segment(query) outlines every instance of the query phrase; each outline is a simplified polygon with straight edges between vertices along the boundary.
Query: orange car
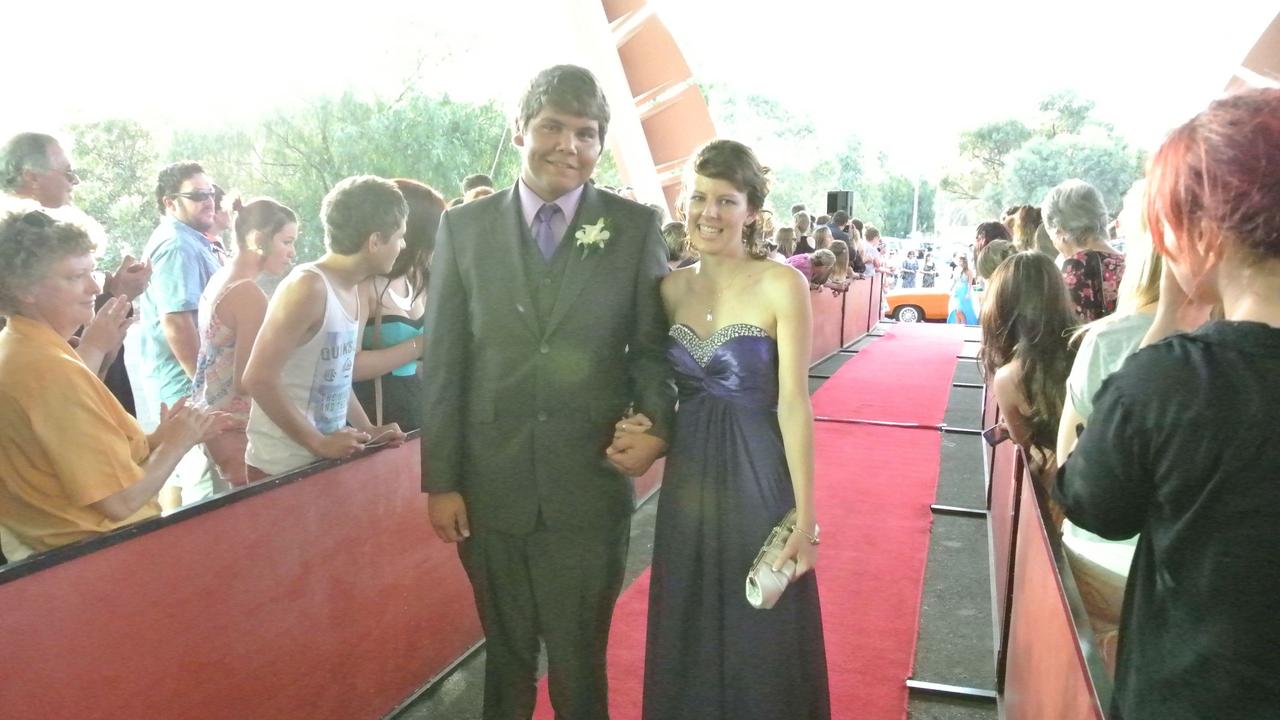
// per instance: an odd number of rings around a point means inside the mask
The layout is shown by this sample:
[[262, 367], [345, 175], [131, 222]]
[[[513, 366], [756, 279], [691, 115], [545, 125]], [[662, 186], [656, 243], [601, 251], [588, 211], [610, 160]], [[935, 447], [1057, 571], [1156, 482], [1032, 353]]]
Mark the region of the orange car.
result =
[[911, 288], [891, 290], [884, 294], [887, 305], [885, 316], [904, 323], [912, 323], [928, 321], [946, 322], [948, 311], [949, 291], [939, 288]]

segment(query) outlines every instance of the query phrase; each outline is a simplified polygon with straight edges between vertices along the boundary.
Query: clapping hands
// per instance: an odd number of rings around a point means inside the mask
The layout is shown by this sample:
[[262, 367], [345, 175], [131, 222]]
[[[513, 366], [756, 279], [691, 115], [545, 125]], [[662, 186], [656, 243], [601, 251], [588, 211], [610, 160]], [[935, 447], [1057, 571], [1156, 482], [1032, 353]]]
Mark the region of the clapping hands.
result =
[[83, 350], [82, 357], [90, 350], [99, 353], [104, 357], [112, 354], [121, 347], [128, 329], [134, 320], [128, 316], [132, 305], [124, 295], [109, 298], [85, 327], [77, 347]]
[[648, 432], [653, 427], [653, 422], [642, 413], [634, 413], [623, 418], [616, 424], [613, 442], [606, 450], [606, 459], [614, 467], [628, 476], [635, 477], [643, 475], [666, 449], [666, 442]]
[[189, 404], [187, 398], [182, 398], [171, 407], [162, 403], [160, 415], [161, 419], [157, 428], [150, 438], [150, 443], [153, 448], [162, 444], [175, 444], [186, 450], [201, 442], [205, 442], [226, 431], [244, 429], [246, 423], [225, 412], [196, 407]]
[[146, 289], [152, 274], [152, 267], [150, 263], [140, 262], [131, 256], [126, 254], [115, 272], [108, 275], [103, 284], [105, 292], [114, 295], [123, 295], [128, 301], [136, 298]]

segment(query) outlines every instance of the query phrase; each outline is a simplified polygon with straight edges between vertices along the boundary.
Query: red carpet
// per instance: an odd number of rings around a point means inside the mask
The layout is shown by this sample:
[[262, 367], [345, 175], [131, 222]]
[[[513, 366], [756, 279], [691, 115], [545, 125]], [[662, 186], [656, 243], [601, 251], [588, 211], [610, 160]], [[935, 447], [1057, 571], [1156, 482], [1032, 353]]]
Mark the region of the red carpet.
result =
[[963, 338], [973, 336], [973, 331], [957, 325], [929, 324], [900, 324], [892, 326], [886, 335], [872, 342], [828, 380], [813, 398], [814, 415], [871, 420], [936, 424], [942, 422], [957, 356], [961, 354]]
[[[818, 422], [815, 428], [818, 510], [824, 536], [818, 568], [834, 719], [899, 720], [906, 717], [907, 693], [904, 682], [912, 670], [931, 517], [929, 506], [935, 497], [941, 442], [940, 434], [933, 431]], [[834, 416], [935, 424], [942, 421], [962, 335], [954, 326], [897, 326], [844, 365], [814, 396], [815, 413]], [[608, 653], [612, 720], [636, 720], [640, 716], [649, 576], [647, 572], [623, 592], [615, 612]], [[538, 720], [553, 720], [544, 678], [539, 687]]]

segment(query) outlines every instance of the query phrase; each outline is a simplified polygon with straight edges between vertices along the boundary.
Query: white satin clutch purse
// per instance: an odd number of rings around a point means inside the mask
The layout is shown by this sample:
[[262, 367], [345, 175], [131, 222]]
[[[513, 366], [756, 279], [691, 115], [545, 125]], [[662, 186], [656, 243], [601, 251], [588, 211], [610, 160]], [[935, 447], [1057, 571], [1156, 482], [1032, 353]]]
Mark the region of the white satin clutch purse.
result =
[[795, 525], [796, 511], [793, 507], [771, 531], [752, 564], [746, 577], [745, 590], [746, 600], [755, 609], [771, 609], [795, 577], [796, 563], [792, 560], [787, 560], [780, 571], [773, 570], [773, 563], [785, 548]]

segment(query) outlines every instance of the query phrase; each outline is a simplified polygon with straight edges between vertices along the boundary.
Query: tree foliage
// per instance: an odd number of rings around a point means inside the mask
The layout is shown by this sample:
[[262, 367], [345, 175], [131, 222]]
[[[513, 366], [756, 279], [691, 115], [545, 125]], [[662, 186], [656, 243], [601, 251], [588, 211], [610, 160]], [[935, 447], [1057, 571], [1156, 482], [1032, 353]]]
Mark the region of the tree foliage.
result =
[[[912, 219], [915, 209], [915, 184], [911, 179], [901, 175], [889, 175], [879, 185], [881, 208], [881, 217], [878, 226], [883, 235], [891, 237], [908, 237], [912, 231]], [[934, 187], [926, 181], [920, 181], [920, 189], [917, 228], [918, 232], [927, 233], [934, 231], [934, 201], [936, 192]]]
[[1039, 105], [1040, 121], [1035, 130], [1017, 118], [991, 123], [962, 134], [958, 149], [959, 160], [943, 178], [940, 188], [963, 209], [952, 219], [965, 223], [973, 223], [999, 216], [1000, 209], [1019, 204], [1039, 204], [1049, 189], [1066, 179], [1081, 178], [1097, 186], [1112, 209], [1117, 207], [1120, 197], [1142, 173], [1144, 162], [1142, 154], [1115, 132], [1114, 127], [1091, 117], [1096, 104], [1068, 91], [1047, 96]]
[[[776, 100], [753, 93], [739, 93], [724, 85], [713, 84], [702, 87], [712, 114], [716, 118], [720, 136], [742, 141], [753, 149], [761, 161], [772, 169], [770, 194], [767, 204], [775, 212], [777, 225], [790, 225], [790, 207], [803, 203], [814, 216], [825, 213], [827, 192], [834, 190], [853, 191], [853, 215], [882, 228], [894, 227], [885, 234], [909, 233], [914, 199], [914, 185], [911, 180], [892, 175], [885, 169], [889, 159], [881, 155], [868, 165], [865, 148], [858, 136], [850, 134], [830, 142], [818, 133], [812, 120], [804, 111], [791, 108]], [[922, 185], [920, 230], [932, 229], [934, 223], [932, 186]], [[900, 190], [901, 182], [907, 182], [911, 192], [904, 197]]]
[[1124, 193], [1142, 173], [1145, 162], [1142, 153], [1131, 148], [1121, 139], [1100, 133], [1087, 133], [1083, 135], [1059, 134], [1051, 138], [1038, 137], [1029, 142], [1010, 156], [1007, 172], [1003, 176], [1000, 197], [1005, 205], [1024, 204], [1039, 204], [1051, 188], [1068, 178], [1079, 178], [1095, 186], [1101, 193], [1109, 209], [1117, 211]]
[[108, 235], [107, 247], [101, 248], [104, 266], [114, 268], [125, 253], [137, 256], [157, 222], [158, 212], [153, 194], [158, 161], [154, 138], [146, 128], [132, 120], [111, 119], [98, 122], [74, 125], [69, 128], [77, 171], [81, 176], [82, 183], [75, 189], [74, 201], [77, 206], [103, 225]]
[[299, 259], [312, 260], [323, 252], [323, 234], [318, 217], [320, 203], [328, 189], [348, 175], [367, 174], [418, 179], [438, 189], [447, 199], [460, 193], [459, 180], [474, 172], [489, 172], [500, 185], [513, 181], [518, 170], [519, 154], [510, 146], [507, 118], [493, 103], [480, 105], [407, 91], [392, 101], [361, 99], [352, 94], [314, 100], [297, 107], [275, 111], [254, 125], [207, 130], [178, 129], [161, 153], [158, 141], [137, 124], [127, 121], [108, 121], [73, 127], [79, 166], [85, 169], [85, 184], [76, 192], [77, 204], [104, 223], [114, 243], [108, 258], [128, 252], [137, 253], [157, 221], [151, 194], [156, 174], [163, 163], [189, 159], [201, 162], [211, 177], [225, 189], [249, 196], [268, 195], [293, 208], [300, 217]]

